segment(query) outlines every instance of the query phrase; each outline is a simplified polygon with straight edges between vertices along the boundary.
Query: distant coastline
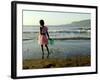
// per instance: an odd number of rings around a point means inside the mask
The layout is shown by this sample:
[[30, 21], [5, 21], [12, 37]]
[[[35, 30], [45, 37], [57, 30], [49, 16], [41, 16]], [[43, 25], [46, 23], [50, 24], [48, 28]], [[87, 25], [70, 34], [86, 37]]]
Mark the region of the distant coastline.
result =
[[[66, 24], [56, 25], [46, 25], [48, 26], [53, 27], [57, 27], [64, 26], [62, 27], [66, 26], [67, 27], [68, 26], [73, 27], [77, 26], [78, 27], [82, 27], [86, 28], [92, 26], [90, 25], [91, 23], [90, 24], [91, 20], [89, 19], [85, 19], [87, 20], [75, 21], [69, 24], [68, 25], [66, 21]], [[34, 25], [23, 25], [23, 27], [34, 27], [39, 26], [41, 25], [36, 25], [32, 24]]]

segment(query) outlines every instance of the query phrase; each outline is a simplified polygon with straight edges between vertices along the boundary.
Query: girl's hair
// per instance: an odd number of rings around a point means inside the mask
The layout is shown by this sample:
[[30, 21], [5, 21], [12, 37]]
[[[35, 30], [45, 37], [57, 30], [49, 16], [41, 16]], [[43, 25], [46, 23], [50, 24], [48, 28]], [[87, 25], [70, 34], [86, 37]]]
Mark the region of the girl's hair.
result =
[[44, 20], [40, 20], [40, 25], [44, 26]]

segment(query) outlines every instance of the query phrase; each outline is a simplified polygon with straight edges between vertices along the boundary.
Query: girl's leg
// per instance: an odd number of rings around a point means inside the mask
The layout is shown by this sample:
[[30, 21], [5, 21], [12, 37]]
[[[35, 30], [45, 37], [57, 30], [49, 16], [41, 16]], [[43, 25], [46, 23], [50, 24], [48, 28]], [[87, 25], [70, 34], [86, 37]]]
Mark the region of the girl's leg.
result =
[[41, 45], [42, 53], [42, 59], [44, 59], [44, 52], [43, 45]]
[[49, 49], [47, 45], [45, 45], [46, 48], [48, 53], [47, 58], [49, 58], [49, 53], [50, 55]]

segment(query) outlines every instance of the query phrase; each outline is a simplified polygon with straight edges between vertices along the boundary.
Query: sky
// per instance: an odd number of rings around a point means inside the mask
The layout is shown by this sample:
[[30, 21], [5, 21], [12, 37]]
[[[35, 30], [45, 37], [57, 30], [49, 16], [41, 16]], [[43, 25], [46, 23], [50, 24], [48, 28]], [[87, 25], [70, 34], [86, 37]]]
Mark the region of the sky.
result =
[[39, 20], [43, 19], [45, 21], [45, 25], [56, 25], [69, 24], [75, 21], [79, 21], [89, 19], [91, 19], [91, 14], [87, 13], [81, 13], [73, 12], [75, 13], [69, 12], [55, 12], [47, 11], [49, 12], [45, 11], [35, 11], [31, 10], [33, 11], [29, 10], [31, 11], [27, 10], [24, 10], [23, 13], [23, 25], [39, 25]]

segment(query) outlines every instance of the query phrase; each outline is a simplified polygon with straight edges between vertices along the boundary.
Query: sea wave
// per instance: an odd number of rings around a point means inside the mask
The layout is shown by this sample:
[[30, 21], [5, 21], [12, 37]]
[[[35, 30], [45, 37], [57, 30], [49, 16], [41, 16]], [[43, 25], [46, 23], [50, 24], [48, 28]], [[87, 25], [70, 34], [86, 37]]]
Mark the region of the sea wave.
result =
[[[57, 40], [90, 40], [90, 37], [54, 37], [50, 39]], [[39, 40], [36, 38], [23, 38], [22, 40], [24, 41], [31, 40]]]
[[[91, 31], [89, 30], [50, 30], [47, 32], [52, 33], [87, 33]], [[23, 33], [39, 33], [39, 31], [37, 30], [33, 30], [29, 31], [23, 31]]]

